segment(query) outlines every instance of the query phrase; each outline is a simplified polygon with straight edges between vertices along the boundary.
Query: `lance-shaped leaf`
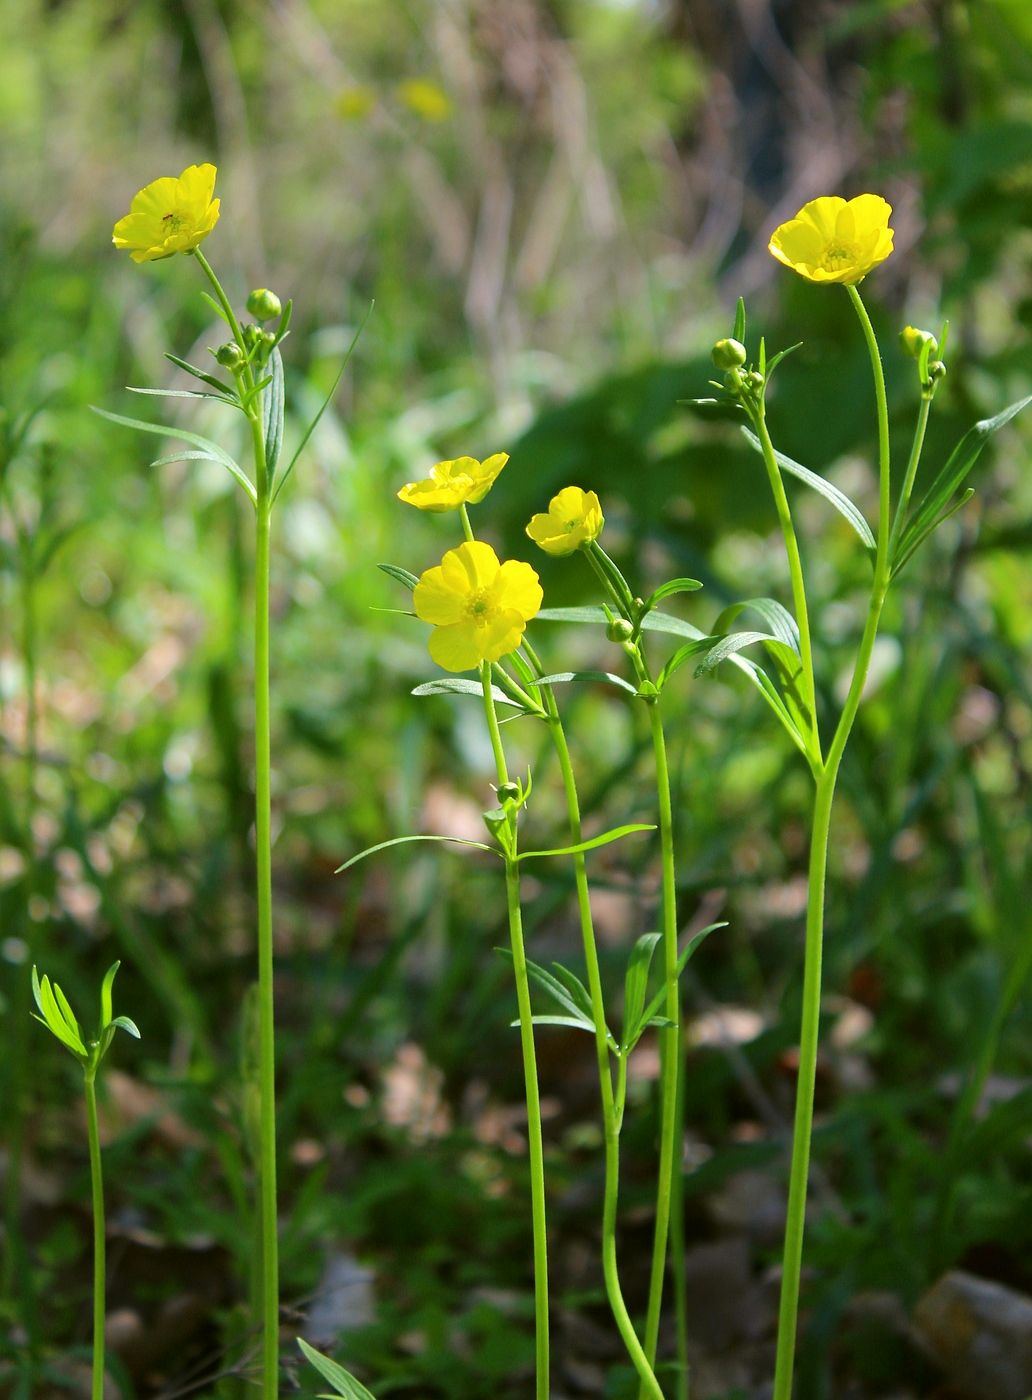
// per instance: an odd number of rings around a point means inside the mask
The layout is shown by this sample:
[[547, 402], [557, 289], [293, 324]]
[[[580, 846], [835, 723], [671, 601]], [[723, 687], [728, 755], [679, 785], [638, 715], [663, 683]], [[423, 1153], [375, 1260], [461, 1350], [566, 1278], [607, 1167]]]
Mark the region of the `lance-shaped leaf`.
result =
[[638, 1027], [644, 1007], [649, 975], [656, 947], [663, 937], [660, 932], [650, 932], [640, 936], [636, 941], [629, 957], [625, 977], [624, 1004], [624, 1014], [623, 1018], [625, 1039], [622, 1049], [627, 1050], [631, 1048], [626, 1039], [628, 1028]]
[[88, 1055], [79, 1030], [77, 1021], [60, 988], [53, 986], [46, 974], [40, 980], [35, 965], [32, 969], [32, 990], [37, 1007], [41, 1014], [37, 1017], [68, 1050], [82, 1060], [86, 1060]]
[[612, 843], [626, 835], [656, 829], [654, 824], [633, 823], [621, 826], [589, 839], [572, 845], [552, 849], [523, 852], [518, 855], [517, 860], [522, 861], [540, 857], [562, 856], [582, 853]]
[[261, 406], [268, 482], [273, 482], [282, 446], [284, 427], [284, 375], [282, 358], [279, 349], [274, 346], [269, 357], [270, 380], [263, 394]]
[[326, 1381], [332, 1385], [337, 1395], [345, 1400], [375, 1400], [373, 1394], [341, 1366], [312, 1347], [302, 1339], [298, 1338], [298, 1345], [307, 1359]]
[[992, 418], [979, 421], [961, 439], [903, 530], [893, 561], [893, 573], [898, 572], [924, 540], [964, 502], [952, 503], [952, 499], [972, 469], [988, 440], [1001, 428], [1032, 402], [1032, 394], [1013, 403]]
[[163, 397], [209, 400], [213, 400], [225, 403], [234, 408], [239, 408], [239, 402], [223, 393], [216, 393], [203, 391], [127, 386], [127, 391], [136, 394]]
[[713, 632], [718, 634], [727, 632], [730, 626], [742, 612], [748, 609], [760, 615], [768, 625], [774, 637], [782, 642], [798, 655], [800, 650], [799, 630], [794, 618], [783, 605], [771, 598], [762, 597], [745, 600], [731, 605], [723, 610], [714, 623]]
[[217, 444], [201, 435], [177, 427], [155, 424], [133, 419], [95, 406], [91, 406], [95, 413], [117, 424], [150, 434], [189, 443], [200, 450], [199, 454], [186, 452], [166, 456], [151, 465], [192, 458], [199, 456], [217, 462], [225, 467], [243, 487], [253, 503], [257, 503], [257, 494], [254, 486], [243, 470], [235, 460]]
[[214, 388], [221, 394], [233, 401], [235, 392], [233, 388], [217, 377], [193, 365], [189, 362], [169, 352], [165, 352], [165, 357], [174, 365], [192, 376]]
[[679, 593], [696, 591], [702, 588], [703, 584], [699, 581], [688, 577], [679, 577], [663, 584], [653, 591], [645, 601], [645, 612], [649, 612], [653, 609], [664, 599]]
[[394, 838], [377, 844], [363, 850], [342, 864], [334, 873], [340, 873], [370, 856], [382, 850], [399, 845], [416, 842], [442, 842], [467, 846], [497, 854], [495, 848], [487, 844], [463, 838], [444, 835], [418, 834]]
[[[440, 678], [421, 684], [412, 690], [412, 695], [419, 697], [442, 695], [468, 695], [483, 700], [483, 688], [481, 682], [459, 678]], [[498, 686], [492, 685], [490, 691], [495, 702], [526, 711], [525, 707], [517, 700], [511, 697]]]
[[100, 1027], [102, 1031], [111, 1023], [113, 1007], [112, 1000], [113, 983], [120, 966], [120, 959], [109, 967], [103, 980], [100, 999], [101, 1009], [101, 1016]]
[[[625, 1026], [626, 1045], [633, 1045], [649, 1025], [665, 1019], [660, 1016], [661, 1009], [665, 1004], [666, 986], [659, 989], [640, 1014], [634, 1026]], [[712, 924], [702, 929], [691, 938], [679, 956], [676, 966], [676, 978], [680, 977], [687, 963], [705, 939], [714, 931], [728, 926], [726, 920]]]
[[[862, 512], [844, 493], [824, 478], [808, 469], [779, 451], [775, 450], [775, 458], [780, 468], [808, 485], [824, 497], [849, 523], [867, 548], [873, 552], [877, 549], [876, 540]], [[741, 430], [752, 447], [762, 455], [763, 448], [759, 438], [747, 427], [743, 425]]]
[[[596, 1028], [588, 991], [576, 976], [558, 963], [553, 963], [555, 974], [529, 958], [526, 962], [528, 978], [549, 995], [560, 1009], [563, 1017], [559, 1020], [546, 1020], [542, 1017], [542, 1023], [574, 1025], [593, 1032]], [[500, 954], [512, 961], [511, 949], [497, 948]], [[518, 1025], [518, 1021], [511, 1023]]]
[[411, 590], [418, 584], [418, 577], [400, 566], [387, 563], [380, 563], [377, 567], [382, 571]]
[[610, 684], [633, 696], [637, 695], [636, 687], [620, 676], [610, 672], [591, 670], [552, 673], [538, 678], [534, 682], [539, 685], [549, 685], [572, 682], [590, 682]]

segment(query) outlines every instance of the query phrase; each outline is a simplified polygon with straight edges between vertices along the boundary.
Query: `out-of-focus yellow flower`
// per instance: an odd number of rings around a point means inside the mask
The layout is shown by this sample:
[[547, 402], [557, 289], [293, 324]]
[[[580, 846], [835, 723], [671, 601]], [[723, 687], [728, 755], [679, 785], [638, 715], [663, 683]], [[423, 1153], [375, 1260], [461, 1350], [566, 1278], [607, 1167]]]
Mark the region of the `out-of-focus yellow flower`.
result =
[[848, 201], [836, 196], [820, 197], [806, 204], [793, 219], [779, 226], [770, 239], [769, 250], [776, 259], [812, 282], [854, 285], [888, 257], [893, 249], [893, 230], [887, 226], [892, 208], [882, 197], [872, 194], [862, 194]]
[[469, 457], [439, 462], [431, 468], [429, 479], [408, 483], [397, 492], [399, 499], [422, 510], [440, 512], [457, 509], [464, 504], [476, 504], [482, 501], [509, 459], [507, 453], [497, 453], [481, 462]]
[[484, 542], [467, 542], [445, 554], [440, 565], [423, 572], [412, 594], [417, 617], [435, 625], [428, 644], [431, 656], [443, 669], [457, 673], [478, 666], [482, 661], [496, 662], [519, 646], [527, 623], [538, 611], [544, 598], [537, 574], [529, 564], [513, 560], [500, 563], [493, 549]]
[[210, 164], [187, 167], [178, 178], [164, 177], [154, 181], [136, 194], [131, 203], [130, 212], [115, 224], [112, 240], [116, 248], [128, 250], [136, 263], [160, 259], [193, 251], [212, 230], [219, 219], [220, 200], [212, 198], [217, 168]]
[[341, 91], [334, 101], [334, 109], [337, 115], [346, 120], [360, 120], [369, 114], [376, 104], [377, 98], [375, 90], [370, 87], [362, 85], [355, 85]]
[[413, 78], [401, 82], [397, 89], [398, 98], [411, 111], [425, 121], [437, 123], [445, 121], [451, 114], [452, 108], [451, 100], [446, 92], [432, 81], [422, 78]]
[[545, 552], [556, 556], [570, 554], [580, 547], [597, 539], [604, 527], [604, 518], [597, 493], [572, 486], [562, 489], [550, 502], [548, 512], [534, 515], [526, 527], [526, 533]]

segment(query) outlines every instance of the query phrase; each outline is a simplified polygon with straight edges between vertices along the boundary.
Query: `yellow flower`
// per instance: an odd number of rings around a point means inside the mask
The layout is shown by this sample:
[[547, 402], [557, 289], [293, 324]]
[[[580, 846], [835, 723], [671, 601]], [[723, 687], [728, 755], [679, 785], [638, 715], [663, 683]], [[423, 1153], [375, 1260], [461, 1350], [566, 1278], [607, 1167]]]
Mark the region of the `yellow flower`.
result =
[[808, 280], [817, 283], [857, 284], [875, 267], [885, 260], [893, 250], [893, 230], [887, 226], [892, 212], [891, 207], [881, 196], [862, 194], [848, 201], [836, 196], [818, 198], [806, 204], [793, 219], [779, 226], [770, 239], [769, 250], [774, 257]]
[[597, 539], [604, 527], [604, 519], [597, 494], [593, 491], [585, 492], [581, 488], [572, 486], [563, 489], [550, 502], [548, 512], [534, 515], [526, 528], [527, 535], [547, 553], [557, 556], [571, 554], [578, 548]]
[[463, 504], [476, 504], [482, 501], [509, 459], [507, 453], [493, 454], [482, 462], [467, 456], [440, 462], [431, 468], [429, 479], [406, 484], [397, 494], [399, 499], [422, 510], [440, 512], [456, 509]]
[[398, 84], [397, 94], [401, 102], [416, 115], [426, 121], [436, 123], [444, 121], [451, 115], [452, 103], [447, 93], [435, 83], [425, 78], [412, 78]]
[[539, 610], [544, 596], [536, 573], [529, 564], [513, 560], [500, 563], [493, 549], [484, 542], [467, 542], [445, 554], [440, 565], [423, 572], [412, 594], [417, 617], [435, 625], [428, 644], [431, 657], [445, 670], [459, 672], [475, 667], [484, 661], [497, 661], [520, 645], [526, 624]]
[[116, 248], [129, 250], [134, 263], [151, 261], [193, 251], [212, 230], [219, 219], [220, 199], [212, 199], [217, 167], [204, 164], [187, 167], [178, 178], [164, 177], [152, 182], [133, 197], [129, 214], [115, 223], [112, 240]]

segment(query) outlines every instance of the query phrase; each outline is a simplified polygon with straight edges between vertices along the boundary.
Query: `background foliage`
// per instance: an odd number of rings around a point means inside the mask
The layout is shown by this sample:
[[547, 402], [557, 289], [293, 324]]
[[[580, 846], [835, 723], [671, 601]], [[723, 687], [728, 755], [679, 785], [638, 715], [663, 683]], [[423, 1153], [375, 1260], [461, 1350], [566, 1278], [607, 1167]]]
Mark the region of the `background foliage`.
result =
[[[197, 361], [215, 338], [188, 259], [136, 269], [110, 250], [110, 227], [139, 185], [201, 159], [217, 162], [224, 218], [205, 248], [239, 301], [256, 284], [296, 298], [288, 358], [288, 415], [310, 416], [371, 299], [376, 303], [348, 374], [279, 512], [274, 569], [274, 731], [285, 1284], [296, 1329], [397, 1394], [458, 1399], [526, 1393], [530, 1305], [519, 1074], [494, 869], [418, 846], [335, 879], [331, 871], [359, 846], [411, 829], [477, 834], [491, 760], [474, 709], [408, 693], [432, 673], [421, 626], [383, 610], [406, 605], [377, 561], [421, 571], [453, 543], [447, 520], [404, 510], [392, 493], [440, 457], [508, 449], [513, 459], [479, 517], [500, 548], [528, 556], [522, 523], [571, 480], [601, 493], [612, 547], [644, 588], [676, 573], [705, 580], [685, 615], [704, 627], [730, 599], [786, 591], [759, 463], [729, 425], [693, 419], [677, 401], [705, 391], [709, 349], [742, 292], [769, 346], [806, 342], [781, 371], [770, 415], [778, 445], [873, 506], [873, 422], [865, 355], [838, 297], [789, 278], [765, 254], [770, 227], [818, 192], [882, 190], [896, 208], [897, 253], [870, 284], [901, 452], [914, 416], [911, 373], [895, 346], [899, 326], [952, 320], [949, 382], [937, 399], [925, 462], [932, 472], [971, 421], [1028, 392], [1032, 194], [1032, 15], [1021, 0], [833, 3], [679, 0], [222, 1], [11, 0], [0, 16], [0, 384], [2, 388], [0, 903], [4, 1016], [11, 1014], [30, 945], [79, 1003], [120, 956], [120, 1000], [145, 1037], [119, 1046], [106, 1107], [113, 1345], [123, 1395], [239, 1394], [247, 1359], [252, 1099], [248, 562], [239, 494], [211, 463], [147, 469], [148, 444], [89, 414], [89, 403], [135, 413], [123, 384], [174, 384], [163, 350]], [[1027, 1147], [1032, 1026], [1021, 980], [1030, 944], [1028, 814], [1032, 766], [1028, 425], [1010, 430], [978, 469], [978, 497], [904, 577], [845, 774], [832, 858], [826, 1043], [800, 1396], [978, 1395], [914, 1345], [908, 1323], [917, 1299], [949, 1265], [1032, 1292]], [[807, 784], [801, 767], [733, 676], [695, 682], [684, 668], [675, 741], [684, 923], [730, 920], [693, 963], [686, 1158], [698, 1396], [751, 1396], [770, 1368], [771, 1314], [800, 975]], [[88, 1311], [87, 1169], [68, 1063], [11, 1015], [2, 1089], [30, 1103], [21, 1229], [9, 1241], [4, 1361], [23, 1394], [76, 1393]], [[595, 1249], [600, 1187], [591, 1045], [561, 1031], [543, 1035], [562, 1395], [627, 1394], [601, 1294]], [[641, 718], [600, 692], [567, 702], [594, 820], [648, 820], [650, 783]], [[797, 498], [830, 698], [857, 627], [864, 567], [852, 536], [819, 500]], [[652, 923], [657, 852], [623, 845], [593, 858], [614, 995], [628, 941]], [[622, 1251], [633, 1297], [646, 1269], [652, 1122], [642, 1110], [629, 1127]], [[529, 929], [533, 957], [577, 956], [567, 877], [540, 873]], [[533, 830], [553, 835], [563, 816], [539, 735], [513, 725], [511, 743], [536, 772]], [[550, 605], [590, 598], [577, 567], [536, 557]], [[989, 1054], [993, 1067], [973, 1131], [951, 1128], [966, 1077]], [[591, 638], [538, 625], [545, 655], [612, 664]], [[29, 797], [27, 699], [36, 658], [40, 762]], [[189, 425], [228, 441], [234, 425], [189, 408]], [[633, 1092], [647, 1108], [655, 1067], [644, 1045]]]

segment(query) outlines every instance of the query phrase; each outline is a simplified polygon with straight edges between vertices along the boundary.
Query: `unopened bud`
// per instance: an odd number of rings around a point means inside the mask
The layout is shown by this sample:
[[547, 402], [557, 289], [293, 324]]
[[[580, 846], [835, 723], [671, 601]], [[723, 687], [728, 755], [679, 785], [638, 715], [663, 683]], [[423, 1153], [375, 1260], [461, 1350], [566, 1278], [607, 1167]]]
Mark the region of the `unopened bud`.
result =
[[925, 345], [929, 345], [931, 354], [936, 354], [938, 349], [937, 341], [931, 333], [909, 325], [900, 332], [900, 343], [904, 353], [915, 359], [919, 359]]
[[934, 381], [943, 379], [946, 375], [947, 371], [945, 363], [940, 360], [936, 360], [929, 363], [928, 368], [928, 372], [930, 380]]
[[633, 636], [634, 628], [628, 620], [623, 618], [615, 618], [608, 623], [606, 630], [607, 639], [611, 642], [621, 644], [630, 641]]
[[724, 377], [724, 385], [728, 392], [734, 394], [740, 393], [745, 383], [745, 377], [740, 368], [735, 367], [728, 370]]
[[718, 369], [731, 370], [745, 364], [747, 357], [746, 348], [738, 340], [731, 338], [724, 338], [717, 341], [712, 348], [711, 355], [714, 363]]
[[501, 802], [514, 801], [519, 801], [521, 795], [519, 785], [513, 782], [508, 782], [499, 786], [497, 790], [497, 796]]
[[243, 364], [244, 356], [238, 344], [234, 341], [229, 341], [218, 347], [215, 357], [219, 365], [232, 370], [238, 368]]
[[266, 288], [260, 288], [252, 291], [248, 297], [246, 305], [249, 314], [253, 316], [259, 321], [265, 321], [277, 318], [282, 314], [282, 306], [279, 297], [273, 292]]
[[760, 372], [753, 370], [747, 376], [747, 381], [750, 387], [755, 390], [759, 390], [763, 388], [765, 382], [764, 377]]

